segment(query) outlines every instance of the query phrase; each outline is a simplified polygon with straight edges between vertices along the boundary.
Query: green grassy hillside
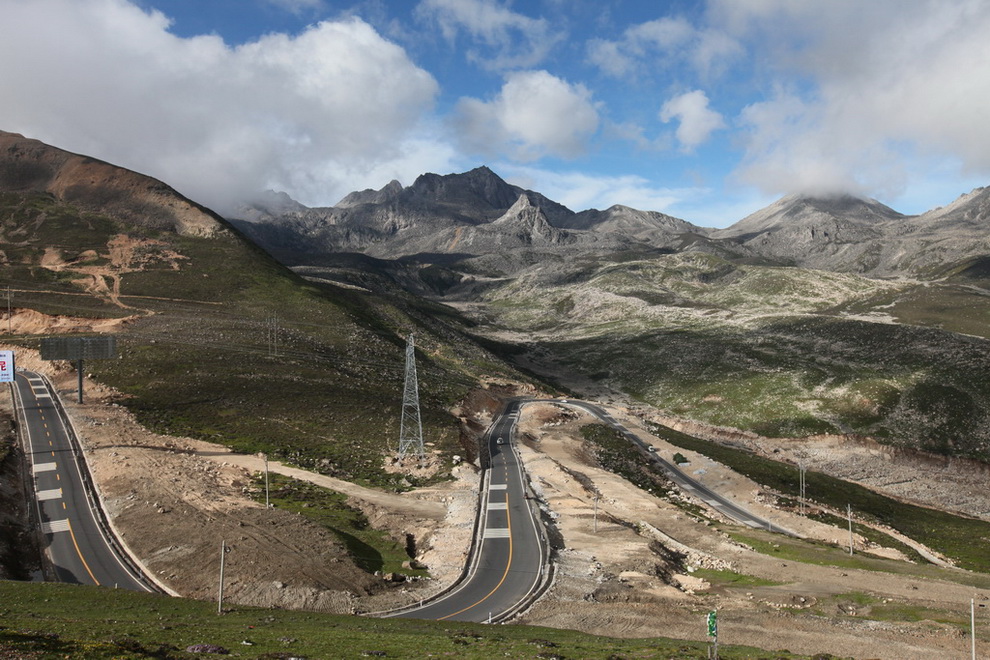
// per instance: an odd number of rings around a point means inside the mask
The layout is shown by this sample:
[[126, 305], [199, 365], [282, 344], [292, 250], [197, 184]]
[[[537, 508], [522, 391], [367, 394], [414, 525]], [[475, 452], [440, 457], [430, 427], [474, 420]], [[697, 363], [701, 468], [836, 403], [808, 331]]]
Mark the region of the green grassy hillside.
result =
[[401, 294], [390, 296], [309, 283], [286, 269], [232, 230], [211, 238], [189, 237], [126, 224], [79, 210], [43, 194], [20, 195], [0, 195], [0, 247], [7, 259], [0, 270], [0, 285], [11, 285], [14, 308], [75, 317], [129, 317], [118, 333], [120, 360], [86, 362], [86, 371], [122, 392], [122, 401], [151, 430], [218, 441], [242, 452], [266, 451], [275, 458], [361, 482], [398, 487], [400, 478], [382, 472], [382, 455], [397, 444], [407, 335], [415, 333], [425, 439], [448, 455], [461, 452], [459, 426], [447, 411], [483, 376], [519, 376], [463, 335], [461, 320], [448, 309]]
[[635, 260], [578, 261], [553, 273], [528, 273], [485, 293], [488, 320], [529, 338], [528, 348], [546, 363], [555, 363], [683, 417], [784, 437], [824, 433], [857, 433], [934, 452], [990, 460], [990, 362], [986, 337], [990, 325], [990, 295], [978, 283], [885, 281], [805, 269], [736, 264], [712, 255], [686, 253]]
[[[140, 658], [179, 659], [205, 657], [186, 650], [194, 645], [211, 645], [229, 651], [229, 657], [275, 660], [282, 658], [351, 658], [374, 657], [401, 658], [448, 657], [485, 660], [495, 657], [530, 658], [640, 658], [701, 659], [707, 657], [706, 643], [663, 639], [615, 639], [556, 629], [393, 619], [388, 620], [240, 607], [218, 615], [215, 603], [116, 591], [110, 599], [106, 589], [64, 585], [0, 582], [0, 656], [21, 658], [134, 659]], [[782, 651], [769, 652], [721, 643], [719, 656], [726, 659], [770, 660], [805, 657]], [[814, 658], [826, 660], [833, 657], [822, 653]], [[703, 623], [703, 614], [699, 614], [699, 628]]]

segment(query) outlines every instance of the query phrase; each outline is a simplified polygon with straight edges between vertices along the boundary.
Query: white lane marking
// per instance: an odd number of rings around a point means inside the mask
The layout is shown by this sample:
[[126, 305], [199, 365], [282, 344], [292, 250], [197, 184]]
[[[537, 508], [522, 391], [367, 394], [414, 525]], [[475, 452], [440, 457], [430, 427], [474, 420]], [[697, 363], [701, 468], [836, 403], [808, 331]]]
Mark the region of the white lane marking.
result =
[[507, 502], [489, 502], [487, 509], [491, 511], [496, 510], [507, 510]]
[[53, 471], [57, 470], [57, 464], [54, 462], [49, 462], [45, 463], [39, 463], [34, 465], [33, 469], [33, 473], [37, 475], [37, 474], [45, 472]]
[[506, 490], [507, 488], [507, 484], [490, 484], [489, 486], [489, 490]]
[[39, 501], [43, 501], [62, 498], [62, 491], [61, 487], [56, 489], [42, 490], [37, 492], [37, 498]]
[[68, 519], [64, 519], [60, 520], [52, 521], [42, 523], [41, 527], [44, 534], [69, 531], [70, 528]]
[[510, 534], [508, 528], [486, 528], [484, 535], [484, 539], [505, 538], [509, 538]]

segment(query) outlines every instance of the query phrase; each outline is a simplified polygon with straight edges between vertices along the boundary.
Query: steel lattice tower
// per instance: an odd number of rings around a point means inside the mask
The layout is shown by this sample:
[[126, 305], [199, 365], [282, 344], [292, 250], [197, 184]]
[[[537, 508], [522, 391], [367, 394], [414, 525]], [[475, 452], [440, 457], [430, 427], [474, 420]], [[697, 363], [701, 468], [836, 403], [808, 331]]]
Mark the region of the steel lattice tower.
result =
[[407, 341], [406, 354], [405, 385], [403, 397], [398, 454], [399, 462], [409, 454], [421, 458], [425, 456], [419, 405], [418, 386], [416, 370], [414, 336], [410, 334]]

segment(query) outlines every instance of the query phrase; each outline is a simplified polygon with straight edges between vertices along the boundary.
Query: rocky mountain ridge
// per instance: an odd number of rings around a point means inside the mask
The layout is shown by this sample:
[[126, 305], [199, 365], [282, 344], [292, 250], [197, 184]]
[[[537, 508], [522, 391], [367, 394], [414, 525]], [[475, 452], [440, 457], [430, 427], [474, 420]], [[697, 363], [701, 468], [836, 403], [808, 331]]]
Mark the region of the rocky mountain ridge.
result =
[[606, 251], [672, 243], [682, 234], [695, 233], [702, 237], [706, 230], [663, 214], [616, 206], [604, 211], [592, 210], [576, 213], [539, 193], [508, 184], [485, 166], [464, 173], [447, 175], [423, 174], [408, 188], [394, 180], [379, 190], [367, 190], [350, 193], [335, 207], [305, 209], [288, 205], [284, 198], [269, 196], [276, 204], [263, 200], [244, 207], [240, 219], [232, 220], [247, 234], [275, 253], [301, 251], [310, 254], [358, 252], [381, 259], [398, 259], [427, 254], [476, 257], [517, 248], [535, 249], [568, 245], [573, 249]]
[[549, 250], [558, 256], [623, 251], [702, 251], [738, 260], [759, 260], [774, 264], [862, 274], [875, 277], [938, 277], [968, 260], [990, 253], [990, 189], [979, 188], [947, 205], [916, 216], [903, 215], [875, 200], [851, 196], [815, 197], [789, 195], [724, 229], [705, 228], [665, 214], [617, 205], [604, 210], [572, 211], [539, 193], [508, 184], [485, 166], [464, 173], [447, 175], [423, 174], [408, 188], [394, 180], [379, 190], [351, 192], [335, 207], [308, 209], [282, 196], [244, 208], [241, 220], [233, 220], [249, 236], [284, 259], [306, 261], [300, 255], [358, 252], [381, 259], [426, 258], [432, 255], [446, 263], [458, 258], [477, 258], [517, 248]]

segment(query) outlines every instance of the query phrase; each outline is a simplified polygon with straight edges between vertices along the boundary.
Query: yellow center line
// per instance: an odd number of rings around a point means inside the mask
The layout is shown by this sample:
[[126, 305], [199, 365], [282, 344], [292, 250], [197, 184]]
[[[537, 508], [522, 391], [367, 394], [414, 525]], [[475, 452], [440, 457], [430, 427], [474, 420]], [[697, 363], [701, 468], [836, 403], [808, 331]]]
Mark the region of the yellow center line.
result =
[[100, 586], [100, 584], [93, 574], [83, 556], [79, 548], [76, 538], [72, 529], [71, 523], [67, 518], [66, 523], [77, 553], [84, 567], [96, 586]]
[[508, 575], [511, 566], [513, 555], [513, 547], [511, 531], [511, 523], [508, 502], [508, 493], [506, 493], [506, 506], [507, 526], [509, 529], [508, 541], [509, 539], [509, 548], [508, 559], [504, 574], [496, 586], [485, 596], [473, 604], [458, 611], [436, 620], [444, 620], [459, 614], [477, 606], [486, 600], [491, 596], [501, 587]]

